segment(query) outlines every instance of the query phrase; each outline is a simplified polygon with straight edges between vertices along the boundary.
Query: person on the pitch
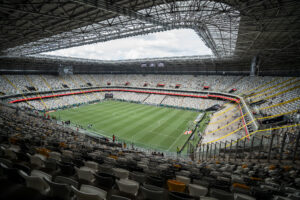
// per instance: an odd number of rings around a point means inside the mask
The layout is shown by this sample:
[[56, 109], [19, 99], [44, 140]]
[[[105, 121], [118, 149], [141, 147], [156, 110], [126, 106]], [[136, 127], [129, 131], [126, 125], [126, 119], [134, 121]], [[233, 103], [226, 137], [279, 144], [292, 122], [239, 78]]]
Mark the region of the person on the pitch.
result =
[[115, 141], [115, 135], [113, 133], [113, 144]]

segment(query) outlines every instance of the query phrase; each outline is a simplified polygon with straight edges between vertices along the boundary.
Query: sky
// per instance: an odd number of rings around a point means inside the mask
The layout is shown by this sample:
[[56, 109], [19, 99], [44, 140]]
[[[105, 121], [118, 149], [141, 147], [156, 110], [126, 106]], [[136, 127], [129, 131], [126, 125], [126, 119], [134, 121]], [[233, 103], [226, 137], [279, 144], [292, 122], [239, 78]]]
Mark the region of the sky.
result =
[[190, 29], [180, 29], [178, 30], [173, 30], [161, 32], [121, 39], [87, 45], [58, 50], [56, 51], [43, 53], [43, 54], [72, 57], [81, 58], [105, 60], [120, 60], [131, 59], [154, 58], [165, 57], [184, 56], [207, 55], [212, 55], [211, 51], [204, 43], [194, 31]]

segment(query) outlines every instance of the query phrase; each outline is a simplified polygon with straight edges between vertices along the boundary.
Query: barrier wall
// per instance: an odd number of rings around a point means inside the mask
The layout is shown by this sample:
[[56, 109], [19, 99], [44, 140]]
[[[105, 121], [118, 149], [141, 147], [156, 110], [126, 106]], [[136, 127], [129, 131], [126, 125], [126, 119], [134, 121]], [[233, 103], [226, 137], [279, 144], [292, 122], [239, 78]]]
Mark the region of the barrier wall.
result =
[[114, 91], [119, 92], [132, 92], [137, 93], [156, 94], [160, 95], [179, 96], [183, 97], [202, 98], [214, 98], [226, 100], [233, 101], [237, 103], [240, 103], [240, 99], [236, 98], [226, 97], [228, 96], [216, 95], [210, 95], [212, 94], [204, 95], [200, 95], [184, 94], [172, 93], [166, 92], [146, 91], [141, 90], [121, 89], [99, 89], [97, 90], [89, 90], [77, 92], [70, 92], [68, 93], [51, 95], [43, 96], [28, 98], [19, 99], [8, 102], [11, 103], [16, 103], [41, 99], [58, 97], [65, 96], [75, 95], [80, 94], [90, 93], [97, 92], [110, 92]]

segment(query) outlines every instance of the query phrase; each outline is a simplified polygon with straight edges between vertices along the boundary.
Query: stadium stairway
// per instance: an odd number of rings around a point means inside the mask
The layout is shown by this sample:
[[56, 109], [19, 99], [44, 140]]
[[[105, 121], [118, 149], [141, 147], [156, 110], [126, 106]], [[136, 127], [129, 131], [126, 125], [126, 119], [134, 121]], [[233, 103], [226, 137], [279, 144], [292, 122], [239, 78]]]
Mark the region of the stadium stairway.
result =
[[148, 94], [145, 99], [144, 98], [142, 102], [145, 102], [151, 95], [152, 94]]

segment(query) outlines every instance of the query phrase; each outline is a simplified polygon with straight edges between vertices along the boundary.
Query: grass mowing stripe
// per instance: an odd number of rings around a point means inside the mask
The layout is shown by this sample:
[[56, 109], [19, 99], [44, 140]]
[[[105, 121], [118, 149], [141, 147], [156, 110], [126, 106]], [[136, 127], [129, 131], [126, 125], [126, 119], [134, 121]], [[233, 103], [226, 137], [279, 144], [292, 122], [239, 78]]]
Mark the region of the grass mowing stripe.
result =
[[[169, 117], [167, 121], [156, 128], [155, 131], [159, 131], [163, 133], [168, 136], [170, 137], [163, 140], [171, 142], [169, 143], [173, 143], [172, 142], [176, 136], [180, 134], [181, 133], [177, 131], [177, 133], [173, 131], [177, 130], [175, 128], [174, 130], [174, 125], [178, 123], [178, 122], [182, 120], [182, 118], [178, 116], [182, 116], [182, 112], [178, 111], [174, 116]], [[152, 143], [157, 143], [162, 139], [155, 137], [155, 135], [151, 138], [150, 138], [148, 142]], [[175, 134], [175, 137], [174, 136]]]
[[[153, 128], [148, 129], [147, 133], [148, 132], [152, 133], [150, 134], [141, 134], [140, 137], [137, 138], [137, 141], [141, 143], [150, 143], [151, 141], [155, 136], [155, 135], [159, 135], [163, 132], [160, 132], [162, 127], [165, 127], [169, 125], [167, 124], [171, 118], [172, 121], [173, 117], [177, 117], [177, 115], [179, 112], [179, 110], [176, 110], [170, 109], [160, 117], [163, 117], [165, 123], [162, 123], [158, 121], [156, 121], [151, 124], [150, 124]], [[142, 129], [141, 132], [145, 132], [146, 131], [148, 127], [146, 127]], [[166, 134], [164, 133], [163, 133], [164, 135]]]
[[[147, 116], [151, 116], [155, 115], [156, 112], [162, 112], [163, 110], [162, 108], [158, 109], [155, 107], [151, 106], [150, 105], [148, 109], [147, 107], [147, 111], [143, 112], [141, 112], [133, 116], [128, 117], [124, 122], [123, 120], [121, 124], [120, 121], [117, 126], [119, 129], [119, 136], [124, 135], [125, 133], [126, 137], [128, 137], [127, 133], [134, 131], [136, 131], [131, 129], [132, 127], [135, 129], [137, 125], [141, 125], [140, 122], [144, 120]], [[151, 115], [148, 114], [152, 113], [151, 114]], [[116, 128], [115, 126], [114, 128]]]
[[[158, 116], [162, 116], [167, 115], [173, 110], [169, 109], [165, 109], [159, 108], [161, 109], [158, 109], [150, 115], [148, 117], [148, 114], [142, 116], [139, 121], [136, 122], [138, 123], [133, 123], [130, 125], [129, 126], [130, 128], [127, 127], [125, 132], [121, 131], [122, 132], [121, 135], [131, 138], [135, 135], [138, 134], [144, 134], [140, 132], [144, 130], [149, 126], [152, 125], [153, 121], [154, 120], [158, 118]], [[149, 129], [147, 132], [149, 133]], [[135, 140], [136, 142], [136, 139]]]
[[[180, 118], [174, 121], [173, 125], [172, 134], [176, 135], [176, 139], [179, 138], [177, 137], [182, 138], [174, 141], [175, 140], [166, 139], [162, 140], [159, 144], [163, 146], [173, 146], [176, 148], [171, 150], [176, 150], [177, 146], [182, 146], [185, 142], [188, 139], [189, 135], [184, 135], [183, 133], [186, 129], [187, 131], [187, 122], [191, 120], [196, 118], [197, 114], [189, 113], [184, 113], [183, 115], [187, 116], [186, 117], [185, 119], [191, 119], [189, 120], [180, 120]], [[175, 130], [178, 130], [178, 132], [175, 132]]]
[[81, 106], [79, 107], [66, 110], [60, 110], [56, 112], [52, 113], [57, 116], [61, 114], [64, 114], [64, 116], [68, 116], [72, 115], [72, 117], [79, 115], [86, 114], [84, 113], [88, 113], [96, 108], [93, 107], [99, 107], [100, 104], [105, 107], [109, 110], [112, 107], [118, 106], [115, 104], [111, 104], [105, 105], [105, 106], [102, 104], [106, 104], [106, 102], [100, 102], [102, 103], [98, 104], [88, 105]]
[[[122, 110], [120, 109], [125, 108], [123, 111], [125, 114], [128, 110], [132, 109], [132, 106], [130, 105], [123, 106], [123, 107], [119, 105], [120, 106], [113, 108], [115, 109], [110, 110], [110, 109], [103, 111], [101, 110], [93, 110], [93, 112], [89, 113], [90, 114], [85, 116], [87, 117], [81, 117], [80, 121], [87, 121], [88, 119], [88, 123], [91, 124], [95, 125], [94, 122], [102, 122], [111, 118], [107, 116], [111, 115], [114, 111]], [[104, 115], [103, 113], [104, 112]]]
[[115, 124], [120, 123], [120, 122], [125, 120], [129, 118], [128, 115], [131, 115], [129, 114], [139, 112], [143, 113], [141, 111], [147, 110], [150, 108], [144, 107], [139, 107], [141, 108], [134, 109], [130, 108], [131, 111], [124, 111], [117, 114], [110, 118], [105, 119], [107, 120], [99, 121], [96, 125], [96, 127], [98, 127], [102, 129], [105, 129], [106, 127], [110, 127], [111, 130], [112, 125]]

